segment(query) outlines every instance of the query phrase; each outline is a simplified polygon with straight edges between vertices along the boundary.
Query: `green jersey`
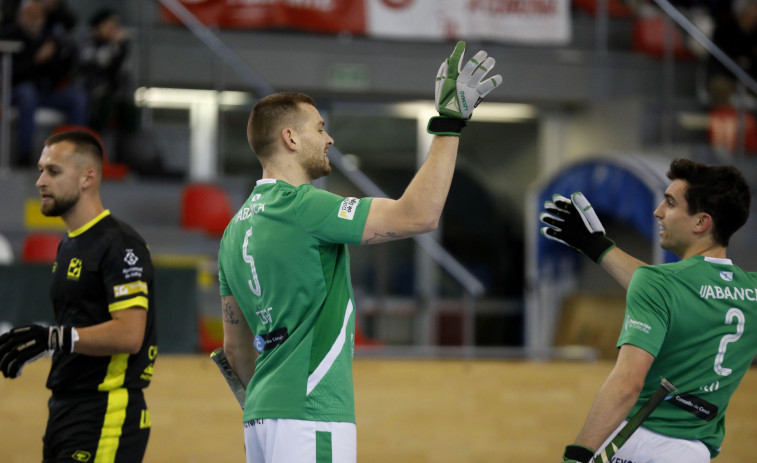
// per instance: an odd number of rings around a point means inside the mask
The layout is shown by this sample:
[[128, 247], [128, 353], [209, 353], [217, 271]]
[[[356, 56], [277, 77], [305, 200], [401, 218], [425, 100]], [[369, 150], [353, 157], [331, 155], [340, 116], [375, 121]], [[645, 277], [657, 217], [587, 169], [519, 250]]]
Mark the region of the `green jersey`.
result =
[[635, 413], [659, 385], [661, 376], [669, 379], [679, 390], [660, 405], [644, 423], [644, 427], [665, 436], [702, 441], [709, 449], [713, 457], [719, 453], [725, 430], [724, 416], [730, 399], [757, 354], [757, 274], [746, 272], [733, 265], [729, 259], [718, 259], [695, 256], [675, 263], [653, 266], [643, 266], [637, 269], [628, 288], [625, 320], [618, 343], [636, 345], [655, 356], [639, 399], [628, 416]]
[[306, 184], [296, 187], [281, 181], [260, 179], [251, 195], [227, 227], [220, 244], [219, 257], [220, 292], [222, 296], [234, 296], [255, 336], [255, 347], [259, 353], [254, 374], [248, 386], [243, 421], [270, 418], [355, 423], [352, 371], [354, 343], [354, 297], [351, 284], [347, 244], [360, 244], [371, 199], [344, 198]]

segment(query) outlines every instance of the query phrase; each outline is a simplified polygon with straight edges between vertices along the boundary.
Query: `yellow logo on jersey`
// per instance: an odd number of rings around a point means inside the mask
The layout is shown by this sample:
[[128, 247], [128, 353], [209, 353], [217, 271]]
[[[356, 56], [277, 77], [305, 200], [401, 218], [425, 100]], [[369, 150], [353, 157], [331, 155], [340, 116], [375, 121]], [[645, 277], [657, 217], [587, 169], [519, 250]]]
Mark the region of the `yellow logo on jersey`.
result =
[[143, 380], [147, 381], [151, 381], [154, 373], [154, 363], [150, 363], [144, 370], [140, 377]]
[[71, 280], [79, 280], [81, 272], [82, 264], [81, 259], [76, 258], [72, 258], [69, 264], [67, 274], [67, 278]]
[[141, 413], [140, 425], [140, 429], [150, 428], [151, 426], [151, 422], [150, 415], [148, 410], [144, 409]]
[[79, 462], [86, 462], [90, 461], [92, 454], [89, 452], [81, 450], [76, 450], [71, 456], [72, 459]]

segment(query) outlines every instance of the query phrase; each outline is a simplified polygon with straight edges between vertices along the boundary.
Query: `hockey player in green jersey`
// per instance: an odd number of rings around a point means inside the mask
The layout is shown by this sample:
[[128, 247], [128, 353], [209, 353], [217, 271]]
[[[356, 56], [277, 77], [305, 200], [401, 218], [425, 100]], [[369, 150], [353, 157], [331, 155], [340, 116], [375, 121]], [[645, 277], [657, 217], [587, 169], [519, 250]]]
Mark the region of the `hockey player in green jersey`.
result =
[[741, 173], [732, 166], [711, 166], [679, 158], [672, 162], [667, 175], [671, 182], [654, 214], [659, 224], [660, 246], [681, 258], [678, 262], [660, 265], [647, 265], [622, 251], [609, 239], [587, 199], [580, 193], [574, 193], [570, 199], [557, 195], [546, 204], [540, 218], [547, 226], [542, 229], [542, 235], [570, 246], [596, 261], [627, 289], [625, 319], [618, 342], [619, 354], [614, 368], [598, 392], [588, 417], [574, 444], [566, 446], [563, 462], [588, 462], [622, 426], [625, 419], [634, 414], [657, 388], [662, 376], [677, 386], [678, 391], [659, 406], [616, 454], [614, 461], [684, 463], [703, 463], [718, 455], [725, 431], [725, 414], [731, 397], [757, 354], [757, 274], [740, 270], [726, 255], [730, 237], [749, 219], [750, 189]]
[[347, 245], [382, 243], [430, 231], [436, 229], [454, 171], [460, 134], [476, 104], [502, 81], [500, 76], [484, 77], [495, 63], [482, 50], [462, 67], [465, 43], [459, 42], [451, 57], [443, 62], [436, 80], [436, 105], [440, 115], [430, 120], [427, 131], [434, 135], [428, 156], [400, 199], [342, 197], [313, 187], [310, 182], [331, 172], [327, 153], [333, 142], [313, 99], [301, 93], [278, 93], [260, 99], [252, 110], [247, 129], [248, 139], [263, 168], [263, 176], [224, 233], [219, 249], [219, 274], [224, 326], [224, 347], [232, 367], [247, 386], [243, 420], [247, 463], [270, 463], [355, 463], [357, 456], [352, 374], [355, 315], [355, 303], [351, 284]]

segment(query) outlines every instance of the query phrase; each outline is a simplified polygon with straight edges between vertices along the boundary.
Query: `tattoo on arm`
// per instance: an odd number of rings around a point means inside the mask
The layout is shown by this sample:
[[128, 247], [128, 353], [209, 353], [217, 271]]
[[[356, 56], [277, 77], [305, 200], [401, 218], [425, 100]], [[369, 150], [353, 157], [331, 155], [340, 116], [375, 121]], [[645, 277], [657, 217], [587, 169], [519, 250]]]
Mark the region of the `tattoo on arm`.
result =
[[388, 232], [384, 234], [379, 233], [375, 233], [373, 237], [364, 240], [363, 244], [371, 244], [377, 242], [392, 240], [402, 239], [408, 237], [405, 235], [403, 235], [392, 232]]
[[223, 313], [223, 321], [232, 325], [239, 324], [240, 320], [233, 308], [229, 300], [224, 300], [222, 309]]

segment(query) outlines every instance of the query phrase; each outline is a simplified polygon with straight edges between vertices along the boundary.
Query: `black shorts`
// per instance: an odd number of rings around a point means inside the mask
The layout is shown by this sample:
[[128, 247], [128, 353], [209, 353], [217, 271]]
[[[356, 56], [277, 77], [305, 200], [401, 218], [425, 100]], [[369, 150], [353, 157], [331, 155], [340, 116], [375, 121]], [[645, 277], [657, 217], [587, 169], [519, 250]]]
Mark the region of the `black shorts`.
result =
[[117, 389], [109, 392], [86, 394], [53, 394], [49, 401], [49, 417], [43, 441], [43, 463], [78, 462], [94, 462], [96, 455], [100, 457], [99, 461], [108, 462], [139, 463], [143, 459], [150, 432], [150, 420], [142, 390]]

